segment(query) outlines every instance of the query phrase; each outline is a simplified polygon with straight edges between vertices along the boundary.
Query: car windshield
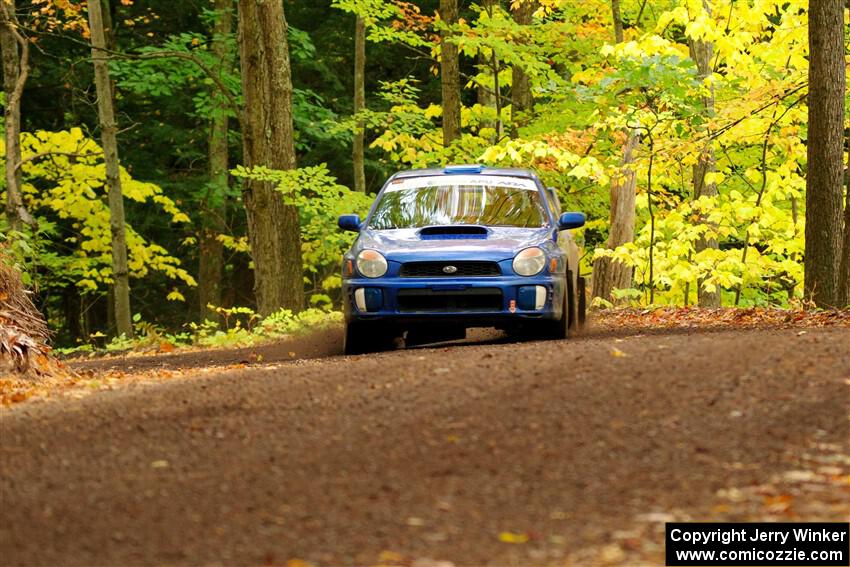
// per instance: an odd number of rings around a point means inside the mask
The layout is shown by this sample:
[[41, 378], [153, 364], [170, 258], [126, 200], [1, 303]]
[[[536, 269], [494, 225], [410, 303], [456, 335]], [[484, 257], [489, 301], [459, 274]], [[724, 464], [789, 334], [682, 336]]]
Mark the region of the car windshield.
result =
[[545, 226], [546, 217], [536, 183], [532, 180], [518, 177], [475, 175], [457, 175], [405, 178], [393, 181], [385, 190], [370, 219], [369, 228], [381, 230], [385, 229], [418, 228], [427, 226], [464, 224], [529, 228]]

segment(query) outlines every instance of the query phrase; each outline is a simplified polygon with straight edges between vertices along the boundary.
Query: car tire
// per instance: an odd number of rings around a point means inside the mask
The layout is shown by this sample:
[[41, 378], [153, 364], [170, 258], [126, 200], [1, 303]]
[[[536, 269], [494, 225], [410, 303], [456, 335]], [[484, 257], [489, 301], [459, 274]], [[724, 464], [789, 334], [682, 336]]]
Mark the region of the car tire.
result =
[[574, 297], [571, 272], [568, 270], [566, 276], [566, 282], [562, 312], [560, 318], [556, 320], [547, 322], [546, 338], [553, 340], [562, 340], [568, 337], [569, 331], [573, 322], [575, 310]]
[[578, 323], [577, 316], [576, 302], [575, 283], [572, 271], [568, 269], [566, 273], [567, 303], [568, 320], [566, 322], [566, 328], [564, 338], [566, 338], [570, 333], [575, 331]]
[[365, 336], [361, 328], [362, 326], [355, 322], [346, 322], [344, 326], [343, 351], [345, 355], [351, 355], [362, 354], [368, 351], [366, 343], [364, 339]]
[[394, 349], [395, 345], [396, 335], [374, 324], [365, 325], [361, 322], [346, 322], [344, 331], [343, 350], [345, 355], [356, 355]]

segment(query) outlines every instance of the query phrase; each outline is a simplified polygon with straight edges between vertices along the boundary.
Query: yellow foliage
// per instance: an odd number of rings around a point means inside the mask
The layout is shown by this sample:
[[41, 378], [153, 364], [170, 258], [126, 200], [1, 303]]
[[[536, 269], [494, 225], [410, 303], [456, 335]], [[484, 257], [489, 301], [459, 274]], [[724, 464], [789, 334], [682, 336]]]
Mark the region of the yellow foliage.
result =
[[[77, 244], [71, 253], [70, 267], [83, 275], [75, 284], [83, 291], [97, 291], [100, 284], [111, 283], [111, 241], [110, 214], [106, 198], [105, 169], [102, 159], [102, 149], [95, 141], [85, 136], [79, 127], [64, 131], [41, 131], [21, 133], [23, 191], [26, 208], [36, 215], [68, 221], [77, 236], [65, 240], [68, 244]], [[149, 242], [129, 224], [125, 226], [130, 275], [139, 279], [152, 272], [158, 272], [173, 280], [192, 286], [197, 285], [193, 277], [180, 267], [180, 261], [159, 245]], [[190, 219], [157, 185], [135, 179], [122, 167], [120, 173], [124, 199], [140, 203], [150, 203], [169, 216], [172, 223], [189, 223]], [[168, 299], [179, 299], [183, 296], [175, 290]]]

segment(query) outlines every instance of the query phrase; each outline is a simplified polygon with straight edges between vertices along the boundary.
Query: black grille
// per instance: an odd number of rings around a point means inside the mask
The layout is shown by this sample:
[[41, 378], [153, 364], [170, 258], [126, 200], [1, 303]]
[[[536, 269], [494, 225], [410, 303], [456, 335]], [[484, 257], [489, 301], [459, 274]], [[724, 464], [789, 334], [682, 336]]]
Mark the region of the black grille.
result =
[[[403, 264], [400, 271], [400, 277], [422, 278], [431, 277], [490, 277], [502, 275], [499, 266], [496, 262], [470, 261], [461, 261], [455, 262], [442, 261], [438, 262], [411, 262]], [[452, 265], [456, 270], [443, 269]]]
[[497, 288], [477, 288], [473, 289], [445, 291], [437, 291], [425, 289], [407, 289], [399, 290], [397, 297], [398, 308], [400, 312], [461, 312], [480, 311], [484, 312], [501, 311], [503, 306], [502, 291]]

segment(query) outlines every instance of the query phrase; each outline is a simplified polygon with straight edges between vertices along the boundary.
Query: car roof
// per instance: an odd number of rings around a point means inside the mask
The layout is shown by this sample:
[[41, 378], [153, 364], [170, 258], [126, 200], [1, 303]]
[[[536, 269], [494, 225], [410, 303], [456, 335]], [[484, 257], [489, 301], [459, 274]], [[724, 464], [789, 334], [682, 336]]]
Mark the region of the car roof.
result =
[[473, 175], [478, 174], [487, 175], [508, 176], [524, 178], [536, 180], [538, 176], [532, 170], [521, 168], [495, 168], [477, 165], [478, 164], [465, 164], [463, 165], [453, 165], [437, 168], [414, 169], [397, 172], [390, 179], [410, 178], [415, 177], [463, 174]]
[[[543, 186], [534, 170], [522, 168], [507, 168], [489, 167], [478, 164], [461, 164], [435, 168], [424, 168], [399, 171], [391, 176], [379, 192], [379, 196], [383, 194], [385, 189], [393, 180], [427, 176], [449, 176], [462, 174], [471, 175], [477, 174], [516, 177], [533, 180], [539, 186]], [[544, 191], [544, 200], [547, 204], [546, 208], [549, 213], [558, 214], [549, 203], [551, 197], [548, 191]], [[373, 212], [378, 203], [377, 197], [369, 212], [367, 219], [371, 218]]]

